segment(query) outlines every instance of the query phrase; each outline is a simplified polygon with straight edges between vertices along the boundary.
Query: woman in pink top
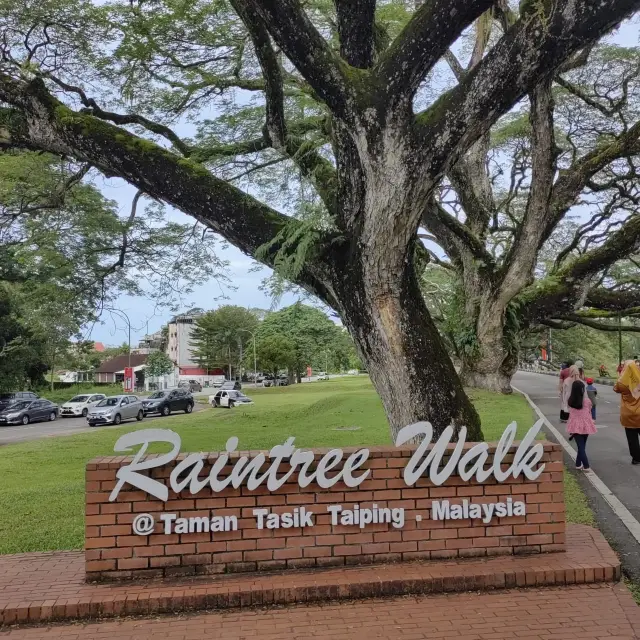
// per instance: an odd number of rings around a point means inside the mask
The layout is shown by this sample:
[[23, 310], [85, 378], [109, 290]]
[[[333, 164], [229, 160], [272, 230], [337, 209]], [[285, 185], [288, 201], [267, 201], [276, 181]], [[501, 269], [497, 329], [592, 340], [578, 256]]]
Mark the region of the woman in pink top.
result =
[[590, 467], [586, 452], [586, 447], [588, 436], [597, 432], [591, 413], [592, 403], [587, 394], [585, 384], [580, 380], [574, 380], [571, 385], [571, 391], [568, 401], [569, 413], [569, 417], [567, 425], [567, 431], [575, 441], [577, 445], [578, 451], [576, 459], [576, 469], [589, 470]]

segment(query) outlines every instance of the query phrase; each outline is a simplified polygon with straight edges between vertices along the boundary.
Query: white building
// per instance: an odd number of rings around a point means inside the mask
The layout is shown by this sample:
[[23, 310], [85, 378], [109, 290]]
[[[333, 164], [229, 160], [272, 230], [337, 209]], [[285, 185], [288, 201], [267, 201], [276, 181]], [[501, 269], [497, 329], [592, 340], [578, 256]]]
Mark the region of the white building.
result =
[[197, 367], [197, 363], [193, 357], [191, 350], [191, 338], [195, 325], [195, 320], [205, 313], [200, 309], [192, 309], [185, 313], [176, 316], [171, 319], [168, 324], [168, 336], [166, 352], [171, 359], [179, 368], [190, 367]]

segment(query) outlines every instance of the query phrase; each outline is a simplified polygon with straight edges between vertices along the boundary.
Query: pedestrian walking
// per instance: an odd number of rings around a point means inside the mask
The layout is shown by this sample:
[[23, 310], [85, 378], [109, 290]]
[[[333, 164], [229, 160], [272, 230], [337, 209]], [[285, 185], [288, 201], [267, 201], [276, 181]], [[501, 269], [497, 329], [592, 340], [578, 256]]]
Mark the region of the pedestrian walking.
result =
[[589, 470], [590, 466], [586, 451], [587, 441], [589, 436], [597, 432], [591, 413], [592, 404], [586, 391], [586, 385], [581, 379], [570, 379], [566, 382], [570, 385], [570, 393], [568, 401], [569, 411], [569, 419], [567, 425], [567, 431], [576, 443], [578, 449], [575, 463], [578, 470]]
[[569, 417], [568, 408], [566, 404], [566, 399], [564, 396], [564, 383], [570, 375], [570, 369], [573, 364], [573, 360], [569, 360], [562, 363], [559, 378], [559, 395], [561, 404], [560, 415], [560, 423], [566, 423]]
[[597, 393], [593, 378], [588, 377], [585, 381], [587, 386], [586, 387], [587, 394], [592, 403], [592, 407], [591, 411], [593, 419], [595, 423], [596, 417]]
[[640, 465], [640, 370], [634, 360], [626, 361], [622, 372], [613, 390], [621, 396], [620, 415], [620, 422], [624, 428], [633, 465]]

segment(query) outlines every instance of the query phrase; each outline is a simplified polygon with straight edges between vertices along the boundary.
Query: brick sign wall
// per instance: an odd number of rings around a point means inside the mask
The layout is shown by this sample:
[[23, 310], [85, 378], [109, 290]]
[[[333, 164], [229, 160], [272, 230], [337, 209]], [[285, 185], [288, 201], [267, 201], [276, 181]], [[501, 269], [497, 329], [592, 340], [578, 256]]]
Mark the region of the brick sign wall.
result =
[[[295, 475], [275, 493], [263, 485], [251, 492], [246, 486], [214, 494], [209, 487], [192, 496], [188, 488], [177, 495], [170, 491], [168, 502], [159, 501], [126, 484], [114, 502], [109, 502], [118, 469], [130, 462], [132, 458], [114, 457], [91, 460], [86, 470], [86, 570], [88, 579], [111, 579], [194, 575], [229, 572], [288, 569], [494, 555], [562, 551], [565, 547], [565, 515], [561, 448], [556, 444], [544, 443], [544, 472], [534, 482], [518, 476], [499, 484], [493, 479], [481, 484], [452, 476], [441, 486], [436, 486], [423, 477], [412, 487], [406, 485], [402, 472], [415, 448], [372, 448], [363, 469], [371, 468], [371, 476], [355, 489], [341, 483], [326, 491], [314, 484], [300, 489]], [[470, 517], [470, 505], [495, 505], [502, 502], [504, 508], [494, 508], [491, 519]], [[152, 478], [166, 479], [184, 455], [164, 467], [150, 471]], [[524, 503], [525, 515], [501, 515], [518, 503]], [[152, 534], [134, 535], [134, 521], [139, 529], [153, 525]], [[209, 455], [201, 476], [205, 476], [218, 456]], [[505, 470], [513, 458], [514, 446], [503, 460]], [[314, 457], [317, 462], [328, 450], [314, 450]], [[492, 463], [495, 447], [491, 446], [487, 465]]]

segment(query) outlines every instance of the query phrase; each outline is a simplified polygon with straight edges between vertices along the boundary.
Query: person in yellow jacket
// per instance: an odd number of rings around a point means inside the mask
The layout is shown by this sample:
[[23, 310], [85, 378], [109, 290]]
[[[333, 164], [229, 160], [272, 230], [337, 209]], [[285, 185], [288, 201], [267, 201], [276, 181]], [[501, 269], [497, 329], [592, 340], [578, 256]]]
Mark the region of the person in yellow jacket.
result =
[[625, 365], [613, 389], [617, 393], [621, 395], [620, 421], [625, 430], [633, 465], [640, 465], [640, 369], [634, 360], [629, 360]]

